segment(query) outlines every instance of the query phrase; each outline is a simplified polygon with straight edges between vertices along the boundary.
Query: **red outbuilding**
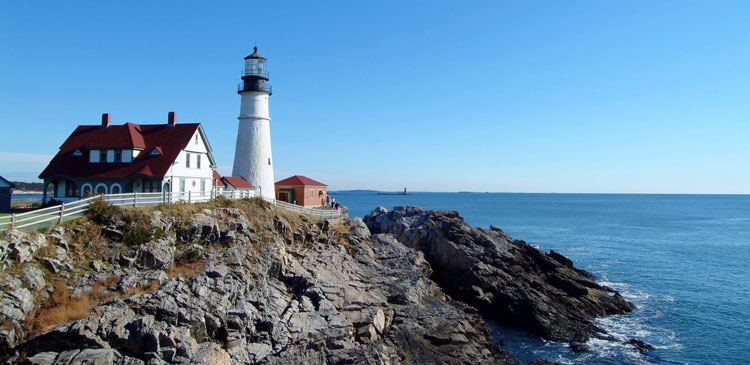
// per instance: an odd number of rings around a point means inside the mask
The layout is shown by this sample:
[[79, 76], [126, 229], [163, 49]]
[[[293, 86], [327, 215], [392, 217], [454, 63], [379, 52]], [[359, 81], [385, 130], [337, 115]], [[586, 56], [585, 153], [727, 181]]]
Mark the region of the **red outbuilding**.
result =
[[293, 176], [282, 180], [275, 183], [275, 192], [277, 200], [283, 201], [307, 207], [322, 206], [326, 204], [327, 192], [327, 185], [304, 176], [298, 175]]

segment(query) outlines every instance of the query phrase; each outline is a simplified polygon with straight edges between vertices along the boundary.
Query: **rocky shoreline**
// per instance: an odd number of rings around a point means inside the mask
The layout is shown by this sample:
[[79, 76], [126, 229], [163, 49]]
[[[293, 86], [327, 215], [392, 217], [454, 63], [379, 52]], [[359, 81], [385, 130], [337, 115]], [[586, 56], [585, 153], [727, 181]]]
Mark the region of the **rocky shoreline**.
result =
[[573, 267], [572, 262], [557, 252], [544, 253], [520, 241], [514, 241], [498, 228], [484, 229], [468, 226], [456, 212], [429, 211], [416, 207], [378, 208], [365, 218], [321, 220], [284, 211], [255, 200], [232, 201], [222, 200], [213, 203], [168, 205], [152, 208], [119, 209], [104, 206], [94, 210], [86, 219], [55, 228], [46, 234], [9, 231], [0, 236], [0, 258], [4, 264], [0, 279], [3, 295], [0, 299], [0, 353], [7, 363], [53, 364], [278, 363], [401, 363], [405, 362], [515, 364], [521, 363], [493, 342], [484, 318], [491, 318], [535, 333], [547, 339], [569, 342], [580, 349], [589, 337], [607, 338], [605, 332], [594, 325], [594, 317], [628, 313], [633, 307], [613, 290], [597, 284], [591, 274]]

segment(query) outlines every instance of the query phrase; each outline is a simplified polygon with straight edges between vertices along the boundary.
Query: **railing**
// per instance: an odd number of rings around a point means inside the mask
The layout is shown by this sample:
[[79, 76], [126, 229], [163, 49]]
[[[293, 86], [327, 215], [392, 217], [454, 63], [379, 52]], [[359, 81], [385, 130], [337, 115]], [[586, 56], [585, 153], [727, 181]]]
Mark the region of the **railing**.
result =
[[[255, 88], [251, 90], [246, 90], [249, 91], [265, 91], [269, 93], [270, 94], [272, 94], [272, 85], [268, 84], [265, 84], [265, 87], [261, 88]], [[238, 92], [246, 91], [244, 88], [244, 81], [240, 81], [238, 85]]]
[[[257, 196], [254, 191], [244, 191], [232, 190], [219, 193], [207, 192], [203, 193], [197, 192], [177, 192], [131, 193], [102, 195], [86, 198], [72, 202], [22, 213], [0, 216], [0, 232], [12, 227], [21, 230], [29, 231], [43, 228], [79, 218], [85, 214], [92, 200], [102, 198], [109, 203], [116, 206], [122, 206], [139, 207], [181, 202], [188, 203], [206, 202], [220, 196], [232, 199], [252, 198]], [[338, 209], [310, 208], [262, 197], [262, 199], [278, 207], [300, 213], [312, 215], [322, 218], [337, 218], [342, 216], [342, 211]]]

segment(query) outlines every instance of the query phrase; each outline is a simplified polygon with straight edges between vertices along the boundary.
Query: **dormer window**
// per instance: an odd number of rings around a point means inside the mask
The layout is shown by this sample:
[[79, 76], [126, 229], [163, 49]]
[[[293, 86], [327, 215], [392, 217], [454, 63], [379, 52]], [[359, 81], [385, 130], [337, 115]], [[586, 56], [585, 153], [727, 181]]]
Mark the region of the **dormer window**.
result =
[[81, 149], [77, 149], [77, 151], [76, 149], [72, 155], [75, 156], [81, 156], [83, 155], [81, 151], [79, 150]]

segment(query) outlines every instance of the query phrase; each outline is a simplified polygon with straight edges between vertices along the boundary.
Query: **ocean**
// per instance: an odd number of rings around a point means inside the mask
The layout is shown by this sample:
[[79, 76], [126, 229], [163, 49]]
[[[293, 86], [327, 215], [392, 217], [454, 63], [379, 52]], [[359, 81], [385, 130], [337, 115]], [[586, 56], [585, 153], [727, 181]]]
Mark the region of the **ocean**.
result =
[[601, 283], [616, 289], [637, 306], [632, 314], [603, 318], [598, 321], [603, 328], [623, 341], [635, 337], [657, 347], [651, 352], [642, 355], [628, 346], [595, 340], [589, 342], [591, 352], [575, 354], [564, 344], [545, 341], [520, 331], [491, 322], [496, 341], [504, 341], [504, 348], [525, 363], [540, 356], [564, 363], [599, 364], [603, 363], [680, 364], [731, 364], [750, 363], [750, 244], [750, 195], [679, 195], [458, 193], [411, 193], [407, 195], [381, 195], [371, 192], [330, 192], [336, 200], [348, 207], [351, 216], [364, 216], [377, 206], [417, 205], [429, 209], [457, 210], [471, 225], [487, 228], [490, 224], [498, 226], [515, 239], [523, 240], [545, 251], [556, 250], [574, 261], [576, 266], [594, 273]]

